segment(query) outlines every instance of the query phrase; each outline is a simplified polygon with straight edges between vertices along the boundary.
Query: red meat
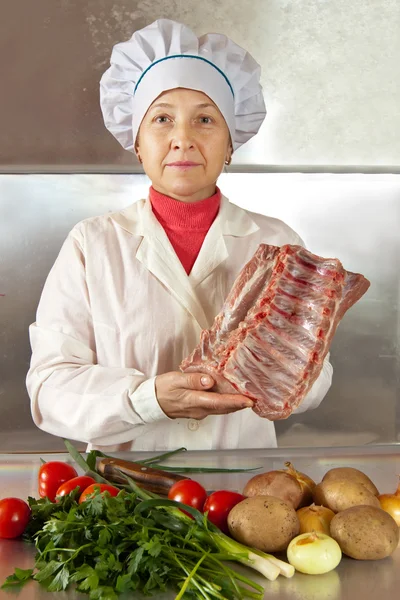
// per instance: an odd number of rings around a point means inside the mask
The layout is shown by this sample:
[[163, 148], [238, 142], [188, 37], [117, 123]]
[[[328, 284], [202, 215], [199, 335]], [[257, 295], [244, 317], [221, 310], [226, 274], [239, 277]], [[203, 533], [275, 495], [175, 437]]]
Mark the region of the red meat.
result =
[[202, 331], [200, 342], [189, 357], [182, 362], [180, 367], [183, 372], [202, 372], [210, 374], [216, 382], [213, 391], [224, 393], [240, 393], [255, 400], [254, 410], [259, 416], [274, 420], [287, 418], [305, 397], [320, 373], [337, 326], [347, 310], [360, 299], [370, 285], [369, 281], [361, 275], [345, 271], [339, 259], [326, 259], [315, 255], [300, 246], [287, 245], [278, 247], [261, 244], [252, 258], [241, 271], [211, 329]]

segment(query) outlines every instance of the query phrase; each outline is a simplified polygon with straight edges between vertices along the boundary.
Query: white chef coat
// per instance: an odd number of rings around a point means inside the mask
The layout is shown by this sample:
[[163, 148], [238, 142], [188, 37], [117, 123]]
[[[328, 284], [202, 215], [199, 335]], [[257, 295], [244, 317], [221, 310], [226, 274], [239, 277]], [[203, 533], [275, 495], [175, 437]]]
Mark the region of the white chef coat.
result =
[[[159, 374], [179, 370], [179, 364], [197, 345], [202, 329], [211, 327], [240, 270], [252, 256], [261, 242], [279, 246], [286, 244], [303, 244], [298, 235], [282, 221], [243, 210], [222, 197], [219, 212], [207, 234], [191, 273], [187, 275], [164, 231], [152, 211], [149, 199], [139, 201], [122, 211], [84, 220], [70, 232], [46, 281], [38, 308], [36, 322], [29, 327], [33, 353], [27, 383], [33, 419], [38, 427], [54, 435], [87, 442], [90, 446], [108, 451], [137, 450], [165, 450], [183, 446], [189, 449], [218, 449], [275, 447], [277, 442], [273, 423], [256, 415], [250, 408], [226, 415], [209, 416], [202, 420], [167, 417], [158, 403], [155, 392], [155, 377]], [[301, 412], [319, 405], [331, 385], [332, 369], [327, 357], [319, 377], [297, 411]]]

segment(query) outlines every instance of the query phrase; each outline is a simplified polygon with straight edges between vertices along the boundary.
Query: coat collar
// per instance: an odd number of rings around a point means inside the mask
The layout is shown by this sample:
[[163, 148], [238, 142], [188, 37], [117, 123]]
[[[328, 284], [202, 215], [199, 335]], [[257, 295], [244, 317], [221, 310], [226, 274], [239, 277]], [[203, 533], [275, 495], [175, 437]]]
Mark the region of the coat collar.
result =
[[163, 284], [194, 318], [202, 329], [207, 329], [213, 324], [208, 322], [203, 308], [196, 295], [195, 288], [211, 274], [228, 256], [224, 236], [244, 237], [251, 234], [260, 229], [246, 211], [231, 203], [222, 195], [220, 211], [208, 232], [190, 275], [187, 275], [166, 234], [153, 213], [149, 199], [140, 201], [120, 212], [111, 215], [111, 219], [124, 229], [134, 235], [138, 235], [144, 237], [136, 252], [136, 258]]
[[259, 230], [259, 226], [253, 221], [248, 212], [236, 205], [231, 203], [225, 196], [222, 196], [221, 203], [221, 207], [217, 218], [221, 223], [221, 231], [223, 235], [241, 237], [249, 235]]
[[[255, 232], [259, 229], [258, 225], [254, 222], [249, 213], [243, 209], [236, 205], [231, 203], [228, 198], [222, 195], [221, 200], [221, 206], [218, 214], [214, 222], [220, 224], [219, 228], [222, 235], [241, 237], [249, 235]], [[155, 222], [159, 225], [152, 212], [149, 199], [142, 199], [123, 210], [123, 211], [111, 214], [111, 219], [117, 223], [127, 231], [135, 235], [147, 236], [146, 226], [148, 223], [146, 216], [150, 212]]]

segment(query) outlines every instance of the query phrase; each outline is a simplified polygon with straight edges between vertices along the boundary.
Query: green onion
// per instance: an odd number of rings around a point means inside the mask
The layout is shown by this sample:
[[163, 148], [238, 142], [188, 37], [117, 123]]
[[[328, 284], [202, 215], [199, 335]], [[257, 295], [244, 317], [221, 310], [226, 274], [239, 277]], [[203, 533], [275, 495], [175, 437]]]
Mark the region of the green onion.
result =
[[188, 450], [184, 447], [183, 447], [178, 448], [178, 449], [161, 454], [151, 458], [139, 461], [134, 461], [144, 465], [146, 464], [148, 465], [154, 462], [159, 464], [160, 460], [164, 460], [178, 453], [187, 451]]
[[246, 468], [226, 468], [204, 467], [194, 467], [172, 466], [168, 466], [156, 463], [151, 463], [151, 467], [156, 469], [160, 469], [166, 471], [178, 473], [233, 473], [250, 472], [259, 470], [262, 467]]
[[109, 481], [103, 477], [96, 471], [91, 469], [89, 464], [85, 460], [79, 452], [68, 440], [64, 439], [64, 443], [68, 451], [71, 456], [75, 461], [83, 470], [86, 474], [93, 478], [96, 482], [101, 483], [105, 483], [109, 484]]
[[[176, 466], [161, 465], [160, 460], [165, 460], [178, 453], [187, 451], [185, 447], [179, 447], [181, 448], [161, 454], [154, 457], [143, 460], [138, 460], [132, 461], [138, 464], [150, 466], [153, 468], [163, 470], [167, 472], [184, 473], [231, 473], [250, 472], [259, 470], [262, 467], [244, 468], [226, 468], [204, 467]], [[115, 458], [98, 450], [90, 450], [86, 461], [71, 443], [67, 439], [63, 439], [64, 443], [71, 456], [84, 471], [89, 475], [93, 477], [96, 481], [104, 483], [106, 481], [95, 469], [96, 457]]]
[[[201, 557], [200, 558], [195, 565], [192, 570], [188, 575], [182, 586], [180, 593], [177, 595], [175, 600], [181, 600], [191, 580], [193, 579], [196, 572], [200, 566], [203, 561], [208, 557], [209, 553], [207, 552]], [[177, 558], [178, 562], [180, 561]]]

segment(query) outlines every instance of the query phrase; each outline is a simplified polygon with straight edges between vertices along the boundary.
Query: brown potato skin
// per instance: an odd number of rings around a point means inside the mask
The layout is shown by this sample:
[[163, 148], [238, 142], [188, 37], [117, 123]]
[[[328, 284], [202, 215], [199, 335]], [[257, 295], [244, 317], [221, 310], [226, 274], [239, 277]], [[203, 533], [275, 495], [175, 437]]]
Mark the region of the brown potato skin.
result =
[[399, 528], [393, 518], [382, 509], [370, 506], [356, 506], [337, 514], [332, 520], [330, 525], [331, 537], [337, 541], [341, 548], [343, 553], [352, 558], [360, 560], [376, 560], [385, 558], [392, 554], [396, 549], [399, 542]]
[[228, 525], [230, 533], [234, 539], [246, 545], [269, 553], [285, 551], [291, 540], [299, 534], [300, 528], [300, 522], [294, 509], [281, 499], [271, 496], [255, 496], [246, 499], [236, 505], [230, 512], [228, 516]]
[[242, 493], [247, 497], [262, 496], [271, 496], [281, 499], [291, 505], [294, 509], [298, 508], [302, 500], [303, 494], [301, 486], [296, 479], [284, 471], [269, 471], [269, 472], [258, 474], [251, 478], [247, 483]]
[[335, 479], [330, 481], [323, 481], [315, 487], [313, 495], [314, 503], [329, 508], [336, 513], [343, 511], [354, 506], [365, 505], [373, 506], [380, 509], [380, 504], [378, 498], [371, 493], [364, 485], [348, 480], [343, 480]]
[[339, 468], [334, 468], [328, 471], [323, 478], [322, 481], [345, 480], [363, 484], [373, 495], [377, 496], [379, 495], [379, 491], [369, 477], [362, 472], [357, 469], [350, 467], [337, 467]]

